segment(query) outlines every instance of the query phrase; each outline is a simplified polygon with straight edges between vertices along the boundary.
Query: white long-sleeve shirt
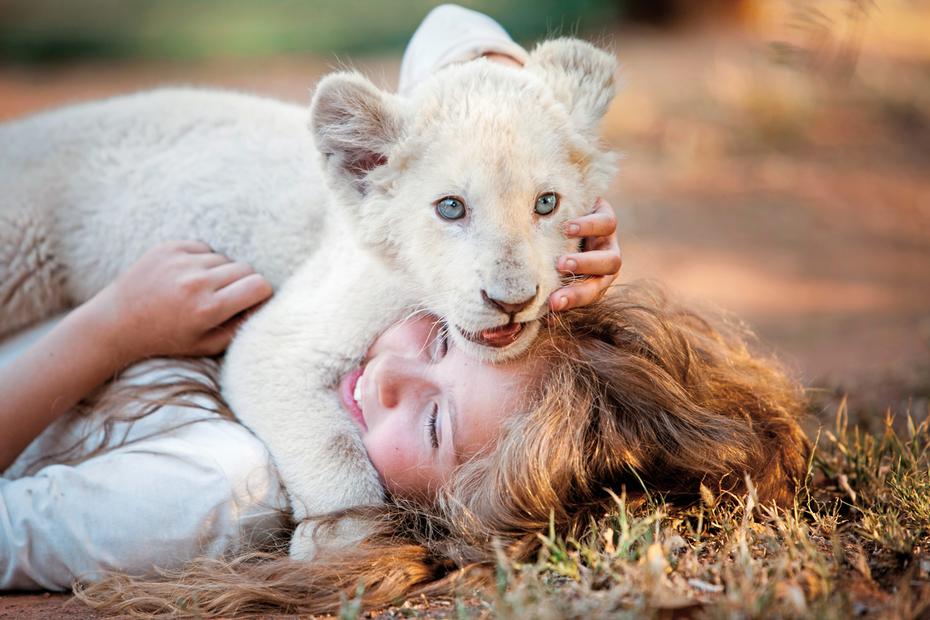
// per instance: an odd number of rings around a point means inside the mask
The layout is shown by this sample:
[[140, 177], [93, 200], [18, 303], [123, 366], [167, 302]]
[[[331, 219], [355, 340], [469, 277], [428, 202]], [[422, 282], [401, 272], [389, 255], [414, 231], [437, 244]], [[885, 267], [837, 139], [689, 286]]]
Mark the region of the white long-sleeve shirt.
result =
[[[266, 447], [241, 425], [195, 406], [163, 406], [134, 423], [118, 422], [107, 444], [113, 448], [77, 464], [54, 464], [54, 456], [81, 442], [76, 454], [86, 454], [102, 440], [102, 416], [68, 414], [47, 428], [0, 478], [0, 589], [68, 589], [76, 578], [92, 580], [106, 570], [152, 575], [155, 567], [178, 567], [194, 557], [233, 554], [254, 548], [285, 527], [287, 502]], [[145, 363], [133, 369], [133, 383], [156, 383], [174, 374], [194, 377], [188, 369], [158, 361]], [[19, 342], [0, 345], [0, 363], [24, 347]], [[42, 456], [53, 458], [51, 463], [26, 469]], [[210, 407], [205, 397], [190, 403]]]
[[[241, 425], [193, 407], [163, 406], [134, 424], [120, 424], [110, 443], [114, 448], [75, 465], [50, 463], [35, 471], [26, 468], [36, 457], [53, 457], [86, 436], [85, 451], [101, 439], [100, 415], [81, 418], [68, 414], [45, 430], [0, 478], [0, 589], [68, 589], [77, 578], [91, 580], [103, 571], [119, 571], [139, 575], [152, 574], [155, 567], [176, 568], [198, 555], [214, 557], [248, 550], [285, 527], [286, 499], [269, 455], [263, 444]], [[400, 92], [408, 92], [429, 74], [447, 65], [496, 51], [524, 64], [527, 55], [492, 18], [453, 4], [435, 8], [421, 24], [409, 44], [402, 61]], [[0, 364], [15, 363], [15, 358], [49, 328], [51, 323], [28, 330], [0, 345]], [[172, 371], [152, 365], [135, 380], [156, 382]]]

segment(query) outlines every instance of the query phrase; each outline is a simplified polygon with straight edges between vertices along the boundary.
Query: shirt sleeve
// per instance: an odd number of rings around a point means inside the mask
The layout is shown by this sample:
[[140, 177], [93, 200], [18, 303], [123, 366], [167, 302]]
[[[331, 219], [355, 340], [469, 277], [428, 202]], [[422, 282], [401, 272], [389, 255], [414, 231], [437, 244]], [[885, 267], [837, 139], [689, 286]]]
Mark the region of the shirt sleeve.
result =
[[423, 20], [408, 44], [402, 60], [398, 90], [402, 94], [408, 93], [427, 76], [446, 65], [470, 60], [482, 55], [494, 52], [509, 56], [521, 64], [525, 64], [528, 58], [527, 52], [511, 38], [503, 27], [490, 17], [481, 13], [452, 4], [435, 7]]
[[192, 423], [170, 433], [124, 445], [75, 465], [51, 465], [30, 476], [12, 480], [0, 478], [0, 589], [68, 589], [76, 579], [92, 581], [108, 570], [151, 576], [155, 567], [176, 569], [192, 558], [205, 555], [213, 557], [246, 549], [282, 527], [286, 501], [266, 448], [244, 428], [227, 420], [216, 419]]

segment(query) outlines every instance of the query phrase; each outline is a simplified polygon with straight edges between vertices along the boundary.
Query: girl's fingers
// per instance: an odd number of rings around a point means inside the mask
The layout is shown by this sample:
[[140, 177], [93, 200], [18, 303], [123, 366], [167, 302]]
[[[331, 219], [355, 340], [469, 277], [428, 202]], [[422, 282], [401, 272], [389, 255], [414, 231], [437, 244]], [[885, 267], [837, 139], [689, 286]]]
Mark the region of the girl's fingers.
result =
[[619, 251], [607, 250], [597, 250], [565, 255], [558, 259], [558, 270], [563, 273], [574, 275], [605, 276], [618, 274], [622, 265], [622, 261]]
[[230, 259], [224, 255], [211, 252], [205, 253], [198, 253], [186, 258], [186, 265], [191, 265], [194, 267], [202, 269], [211, 269], [230, 262]]
[[194, 348], [193, 353], [197, 355], [217, 355], [226, 349], [235, 334], [235, 329], [227, 329], [224, 324], [210, 330], [197, 344]]
[[585, 252], [593, 250], [608, 250], [618, 254], [620, 253], [618, 235], [613, 234], [612, 235], [603, 237], [585, 237], [582, 246], [582, 251]]
[[611, 284], [614, 279], [604, 276], [579, 280], [557, 290], [549, 298], [550, 308], [554, 311], [563, 311], [571, 308], [588, 305], [600, 298]]
[[219, 290], [233, 283], [254, 273], [252, 267], [246, 263], [240, 262], [227, 262], [214, 267], [208, 271], [208, 276], [214, 290]]
[[195, 348], [196, 355], [215, 355], [224, 351], [229, 345], [241, 325], [249, 315], [245, 313], [241, 313], [236, 315], [222, 324], [215, 327], [208, 331], [201, 339]]
[[582, 252], [569, 254], [560, 257], [556, 267], [562, 273], [580, 276], [587, 276], [557, 290], [549, 297], [550, 308], [555, 311], [564, 310], [592, 303], [601, 297], [618, 276], [622, 263], [619, 244], [616, 234], [617, 222], [616, 217], [610, 205], [602, 199], [598, 199], [593, 212], [565, 223], [566, 236], [583, 239]]
[[566, 235], [570, 237], [605, 237], [614, 235], [617, 225], [616, 217], [612, 209], [606, 201], [599, 200], [598, 205], [593, 213], [565, 222], [564, 227]]
[[218, 315], [216, 323], [223, 323], [237, 314], [269, 298], [272, 294], [272, 288], [266, 279], [259, 274], [253, 273], [233, 282], [215, 293], [217, 300]]
[[169, 248], [194, 254], [211, 253], [213, 252], [212, 248], [204, 242], [193, 240], [180, 240], [176, 241], [168, 242], [166, 244]]

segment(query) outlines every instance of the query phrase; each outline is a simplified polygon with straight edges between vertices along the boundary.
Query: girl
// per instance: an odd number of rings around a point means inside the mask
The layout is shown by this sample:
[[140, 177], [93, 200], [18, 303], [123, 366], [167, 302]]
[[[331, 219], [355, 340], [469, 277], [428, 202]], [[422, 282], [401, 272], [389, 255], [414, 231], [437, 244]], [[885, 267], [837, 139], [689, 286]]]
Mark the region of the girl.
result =
[[[739, 335], [716, 327], [697, 314], [675, 306], [650, 287], [628, 286], [594, 304], [553, 315], [520, 367], [484, 379], [481, 389], [506, 395], [513, 410], [477, 416], [459, 464], [449, 471], [434, 471], [437, 488], [418, 480], [402, 480], [384, 505], [361, 507], [319, 517], [324, 526], [337, 527], [344, 518], [365, 522], [372, 532], [358, 547], [325, 552], [310, 563], [292, 561], [283, 550], [193, 562], [156, 580], [117, 576], [77, 589], [84, 602], [113, 613], [225, 616], [277, 611], [295, 614], [331, 613], [361, 590], [364, 608], [375, 608], [421, 594], [450, 594], [463, 582], [489, 574], [501, 550], [517, 562], [531, 558], [539, 548], [538, 533], [551, 526], [558, 537], [582, 537], [593, 521], [614, 507], [614, 492], [653, 492], [683, 504], [698, 499], [701, 484], [715, 491], [744, 491], [744, 475], [753, 479], [760, 502], [789, 503], [804, 472], [808, 445], [796, 422], [804, 407], [800, 389], [768, 361], [751, 355]], [[402, 357], [407, 374], [411, 365], [430, 377], [454, 355], [426, 324], [389, 329], [373, 346], [373, 360], [387, 351]], [[392, 377], [366, 368], [379, 388], [375, 408], [388, 413], [417, 390], [399, 391]], [[467, 375], [460, 388], [475, 391]], [[398, 429], [399, 433], [413, 438], [414, 429]]]
[[[261, 276], [196, 242], [178, 242], [155, 247], [105, 290], [63, 318], [20, 357], [0, 369], [0, 468], [7, 469], [0, 481], [0, 589], [65, 589], [77, 578], [91, 579], [109, 569], [148, 575], [154, 566], [175, 567], [198, 555], [217, 556], [252, 548], [285, 523], [286, 502], [265, 447], [243, 427], [221, 419], [234, 417], [218, 396], [214, 365], [156, 361], [135, 366], [96, 396], [64, 416], [85, 395], [133, 361], [157, 356], [217, 354], [226, 347], [243, 311], [268, 297], [272, 289]], [[412, 481], [409, 464], [392, 456], [410, 432], [392, 416], [375, 420], [371, 406], [362, 430], [369, 455], [388, 487], [413, 489], [434, 482], [440, 468], [421, 467]], [[606, 253], [619, 258], [612, 209], [602, 201], [594, 213], [569, 223], [593, 250], [562, 258], [576, 260], [575, 272], [593, 274], [593, 279], [556, 290], [555, 296], [583, 299], [579, 286], [607, 287], [617, 273], [602, 274], [597, 261]], [[456, 350], [445, 364], [443, 384], [491, 383], [488, 394], [506, 371], [472, 362]], [[387, 332], [371, 349], [415, 358], [422, 347], [406, 328], [422, 326], [422, 321]], [[471, 411], [505, 412], [502, 403], [487, 409], [486, 401], [469, 403], [459, 402], [459, 418], [468, 421]], [[396, 390], [420, 386], [425, 378], [394, 372], [389, 380]], [[478, 447], [486, 433], [467, 441], [474, 427], [468, 424], [456, 443]], [[0, 352], [10, 358], [23, 343], [8, 343]], [[383, 355], [374, 367], [394, 370]]]
[[[798, 390], [776, 368], [748, 354], [740, 337], [717, 330], [694, 314], [676, 308], [649, 289], [630, 288], [595, 305], [558, 314], [519, 366], [486, 376], [481, 365], [448, 366], [459, 359], [427, 321], [409, 322], [386, 332], [371, 347], [366, 384], [379, 388], [363, 404], [360, 426], [378, 427], [445, 372], [459, 378], [449, 388], [475, 392], [473, 379], [502, 395], [515, 394], [506, 412], [481, 404], [459, 411], [459, 419], [471, 421], [464, 439], [451, 421], [445, 428], [389, 428], [379, 437], [446, 443], [459, 434], [449, 467], [423, 470], [402, 462], [381, 464], [392, 492], [390, 503], [325, 516], [331, 526], [348, 517], [369, 521], [375, 532], [359, 548], [322, 557], [311, 565], [291, 563], [282, 553], [248, 554], [263, 541], [251, 539], [283, 524], [273, 471], [264, 454], [263, 468], [246, 451], [248, 466], [238, 469], [238, 458], [217, 445], [248, 446], [247, 433], [231, 424], [204, 421], [203, 407], [223, 413], [209, 365], [198, 375], [154, 368], [138, 372], [98, 396], [99, 411], [116, 410], [127, 401], [142, 403], [128, 416], [138, 420], [122, 427], [110, 419], [95, 443], [80, 442], [69, 455], [84, 460], [68, 472], [95, 473], [98, 482], [121, 477], [115, 466], [136, 467], [131, 459], [149, 454], [153, 443], [178, 463], [208, 463], [226, 474], [217, 510], [207, 480], [143, 466], [122, 476], [126, 485], [103, 501], [129, 496], [134, 500], [95, 513], [122, 523], [81, 522], [69, 531], [69, 519], [92, 506], [55, 504], [70, 493], [69, 477], [54, 478], [43, 493], [24, 492], [52, 517], [44, 525], [74, 543], [62, 557], [49, 550], [43, 558], [4, 571], [22, 580], [67, 558], [112, 554], [95, 567], [147, 573], [152, 565], [179, 566], [193, 554], [241, 555], [253, 561], [194, 562], [175, 581], [147, 582], [115, 577], [83, 591], [85, 599], [114, 612], [153, 611], [228, 615], [272, 608], [304, 613], [334, 610], [343, 595], [353, 596], [359, 583], [365, 586], [365, 605], [379, 606], [407, 594], [447, 591], [461, 568], [494, 562], [496, 540], [517, 559], [535, 552], [535, 534], [552, 520], [559, 535], [574, 536], [611, 505], [608, 490], [639, 479], [648, 487], [688, 499], [700, 485], [737, 489], [744, 473], [754, 477], [761, 499], [787, 500], [803, 471], [805, 443], [795, 421], [802, 405]], [[262, 295], [260, 283], [249, 275], [218, 277], [201, 277], [205, 298], [239, 282], [240, 297], [204, 323], [189, 332], [191, 343], [223, 341], [212, 326]], [[609, 269], [587, 269], [601, 278], [558, 296], [590, 298], [612, 280]], [[26, 461], [51, 455], [52, 449], [31, 449], [13, 466], [23, 472], [42, 465]], [[612, 229], [597, 228], [595, 244], [611, 254]], [[177, 345], [173, 334], [157, 335], [155, 343]], [[70, 335], [88, 334], [80, 321], [72, 321]], [[145, 495], [155, 500], [155, 518], [145, 512]], [[116, 541], [95, 538], [112, 526]], [[197, 495], [178, 493], [194, 479]], [[208, 543], [184, 557], [192, 540]], [[397, 455], [396, 446], [385, 444], [385, 456]], [[583, 272], [586, 255], [573, 255]], [[205, 429], [224, 428], [223, 439]], [[575, 223], [581, 228], [608, 218]], [[132, 544], [148, 533], [147, 545]], [[402, 479], [411, 470], [419, 475], [413, 480]], [[120, 445], [90, 459], [86, 455]], [[35, 537], [17, 550], [35, 545]]]
[[[251, 549], [283, 524], [286, 501], [264, 446], [242, 427], [217, 419], [231, 412], [212, 396], [216, 391], [212, 370], [154, 361], [134, 368], [79, 408], [71, 409], [93, 389], [136, 360], [158, 356], [218, 354], [225, 348], [245, 310], [271, 294], [268, 283], [244, 264], [231, 261], [196, 242], [181, 242], [157, 247], [99, 295], [64, 318], [20, 358], [0, 371], [0, 393], [7, 395], [0, 404], [0, 458], [0, 502], [0, 588], [66, 588], [77, 578], [92, 579], [107, 569], [150, 575], [153, 566], [176, 567], [199, 555], [214, 557]], [[527, 56], [492, 19], [457, 7], [440, 7], [429, 16], [412, 40], [403, 64], [402, 91], [443, 65], [487, 54], [502, 63], [521, 64]], [[585, 252], [561, 257], [560, 270], [590, 276], [556, 292], [549, 301], [554, 310], [589, 303], [611, 284], [620, 266], [613, 211], [602, 202], [591, 215], [569, 223], [565, 234], [583, 240]], [[387, 485], [395, 491], [436, 484], [455, 465], [448, 459], [433, 470], [422, 466], [413, 481], [409, 464], [393, 457], [407, 429], [379, 423], [370, 414], [364, 429], [368, 453]], [[457, 378], [494, 383], [494, 369], [464, 361], [455, 371]], [[495, 429], [470, 437], [477, 425], [466, 424], [454, 445], [476, 450]], [[469, 409], [504, 413], [503, 403], [488, 409], [477, 403], [458, 407], [460, 419], [468, 419]], [[7, 356], [25, 347], [22, 342], [6, 345]], [[437, 31], [455, 35], [435, 40]], [[439, 421], [437, 441], [445, 427]], [[401, 383], [421, 378], [401, 377]]]

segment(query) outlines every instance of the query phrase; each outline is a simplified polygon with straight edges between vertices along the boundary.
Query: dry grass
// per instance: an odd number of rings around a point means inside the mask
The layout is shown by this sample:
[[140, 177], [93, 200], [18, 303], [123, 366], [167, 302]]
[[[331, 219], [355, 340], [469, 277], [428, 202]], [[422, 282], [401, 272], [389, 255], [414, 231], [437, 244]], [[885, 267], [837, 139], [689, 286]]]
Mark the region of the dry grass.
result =
[[[564, 540], [552, 534], [541, 536], [542, 550], [533, 564], [517, 564], [500, 555], [495, 584], [485, 592], [446, 601], [413, 601], [380, 613], [376, 617], [614, 618], [685, 617], [714, 618], [846, 618], [851, 617], [916, 618], [930, 615], [930, 417], [918, 423], [906, 415], [904, 431], [896, 431], [890, 412], [881, 435], [848, 427], [845, 403], [840, 406], [831, 429], [822, 431], [809, 466], [807, 481], [789, 510], [758, 504], [753, 494], [716, 497], [702, 488], [703, 504], [682, 509], [666, 504], [659, 496], [632, 503], [621, 491], [614, 510], [592, 526], [583, 540]], [[358, 617], [358, 608], [347, 601], [342, 618]]]

